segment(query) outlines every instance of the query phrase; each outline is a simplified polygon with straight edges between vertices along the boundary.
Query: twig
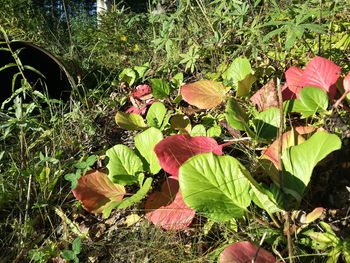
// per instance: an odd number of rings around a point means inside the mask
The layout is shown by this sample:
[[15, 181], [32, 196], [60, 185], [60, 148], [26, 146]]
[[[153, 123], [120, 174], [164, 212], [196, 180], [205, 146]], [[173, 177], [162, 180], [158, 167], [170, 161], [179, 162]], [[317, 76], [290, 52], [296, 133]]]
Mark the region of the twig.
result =
[[[285, 201], [285, 194], [283, 188], [283, 171], [284, 169], [282, 160], [281, 155], [282, 157], [282, 145], [283, 141], [282, 141], [284, 122], [284, 116], [283, 105], [282, 94], [281, 90], [280, 79], [277, 78], [277, 91], [279, 103], [280, 115], [280, 121], [278, 137], [278, 160], [280, 164], [280, 168], [278, 172], [279, 182], [283, 198], [283, 201]], [[287, 237], [288, 249], [289, 263], [293, 263], [293, 247], [290, 230], [290, 211], [287, 211], [286, 218], [286, 233]]]

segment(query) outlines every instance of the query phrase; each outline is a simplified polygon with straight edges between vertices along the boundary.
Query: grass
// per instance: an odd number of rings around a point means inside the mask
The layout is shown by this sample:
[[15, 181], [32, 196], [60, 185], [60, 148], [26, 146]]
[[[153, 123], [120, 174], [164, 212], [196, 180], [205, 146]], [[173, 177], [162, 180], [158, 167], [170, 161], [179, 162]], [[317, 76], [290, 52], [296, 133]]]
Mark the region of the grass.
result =
[[[256, 67], [275, 66], [263, 78], [268, 78], [280, 71], [289, 64], [288, 57], [295, 58], [302, 63], [306, 61], [297, 54], [309, 52], [302, 45], [313, 41], [307, 33], [300, 39], [295, 40], [295, 48], [284, 50], [284, 35], [277, 36], [268, 43], [260, 42], [266, 32], [258, 26], [273, 17], [277, 20], [287, 14], [281, 10], [271, 15], [269, 11], [279, 9], [259, 6], [252, 11], [259, 15], [254, 23], [249, 12], [240, 16], [236, 14], [237, 23], [233, 24], [226, 13], [221, 15], [214, 13], [216, 5], [207, 5], [201, 0], [180, 7], [169, 16], [149, 17], [145, 15], [136, 16], [116, 9], [104, 21], [106, 28], [113, 28], [115, 34], [111, 40], [109, 33], [102, 28], [96, 29], [89, 19], [80, 25], [78, 20], [74, 25], [71, 38], [76, 42], [76, 46], [64, 46], [65, 41], [58, 43], [64, 29], [60, 27], [60, 35], [50, 40], [34, 32], [38, 25], [38, 17], [32, 20], [26, 15], [13, 20], [8, 16], [3, 22], [12, 37], [35, 40], [45, 45], [63, 59], [67, 59], [61, 50], [70, 50], [69, 56], [82, 70], [81, 81], [73, 91], [69, 101], [57, 102], [32, 94], [32, 100], [25, 101], [15, 100], [8, 104], [8, 108], [0, 110], [0, 247], [0, 262], [47, 262], [60, 256], [63, 252], [71, 249], [73, 241], [78, 237], [82, 237], [81, 252], [77, 255], [81, 262], [215, 262], [224, 247], [234, 242], [244, 240], [260, 243], [265, 233], [264, 245], [279, 257], [287, 258], [286, 238], [280, 231], [270, 226], [267, 213], [252, 205], [250, 209], [251, 213], [245, 219], [223, 223], [212, 222], [198, 215], [192, 227], [182, 231], [165, 231], [149, 223], [144, 217], [144, 211], [142, 202], [128, 209], [116, 210], [106, 219], [99, 215], [88, 214], [72, 196], [69, 181], [64, 179], [65, 174], [76, 172], [76, 163], [84, 161], [91, 155], [100, 156], [93, 168], [102, 168], [105, 150], [119, 143], [132, 146], [133, 134], [122, 130], [115, 124], [114, 116], [117, 111], [124, 110], [130, 88], [124, 87], [118, 81], [118, 74], [122, 68], [151, 62], [151, 72], [145, 79], [162, 77], [169, 80], [176, 72], [185, 72], [185, 81], [211, 76], [215, 78], [216, 70], [222, 63], [227, 64], [238, 55], [244, 54], [251, 57]], [[257, 161], [260, 151], [255, 145], [239, 143], [226, 148], [225, 153], [236, 156], [250, 171], [258, 171]], [[294, 255], [297, 262], [323, 262], [326, 254], [324, 250], [312, 250], [296, 239]], [[336, 58], [340, 65], [349, 67], [346, 53], [349, 47], [333, 49], [331, 43], [336, 42], [335, 32], [330, 29], [327, 36], [321, 39], [328, 45], [325, 53]], [[341, 29], [348, 16], [336, 6], [330, 15], [333, 24], [337, 13]], [[130, 226], [126, 224], [126, 217], [135, 213], [142, 218]], [[198, 47], [193, 55], [188, 49], [193, 46]], [[184, 58], [189, 57], [190, 64], [179, 62]], [[132, 50], [137, 43], [141, 51]], [[233, 138], [229, 133], [225, 133], [226, 138]], [[26, 25], [20, 20], [31, 21]], [[342, 35], [346, 30], [337, 29]], [[127, 21], [115, 24], [116, 20]], [[121, 40], [122, 35], [129, 41]], [[231, 10], [238, 8], [230, 5]]]

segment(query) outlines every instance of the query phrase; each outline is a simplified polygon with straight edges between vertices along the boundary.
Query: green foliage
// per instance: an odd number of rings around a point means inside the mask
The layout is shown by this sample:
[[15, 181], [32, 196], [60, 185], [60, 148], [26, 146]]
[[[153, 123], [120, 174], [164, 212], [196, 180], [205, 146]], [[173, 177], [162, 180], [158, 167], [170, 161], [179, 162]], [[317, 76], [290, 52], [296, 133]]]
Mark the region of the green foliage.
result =
[[80, 254], [81, 250], [81, 238], [77, 237], [72, 243], [72, 250], [65, 250], [61, 255], [62, 258], [66, 260], [71, 261], [75, 263], [79, 263], [79, 259], [77, 256]]

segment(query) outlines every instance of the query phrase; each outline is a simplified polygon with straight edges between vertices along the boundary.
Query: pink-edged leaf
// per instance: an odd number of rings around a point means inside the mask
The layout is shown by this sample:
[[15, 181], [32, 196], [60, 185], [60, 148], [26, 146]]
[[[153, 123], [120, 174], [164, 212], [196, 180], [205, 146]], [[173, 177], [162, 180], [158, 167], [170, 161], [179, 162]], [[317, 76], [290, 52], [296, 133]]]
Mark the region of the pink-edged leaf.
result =
[[280, 108], [279, 107], [277, 92], [275, 83], [273, 79], [272, 79], [255, 93], [250, 99], [254, 104], [258, 106], [259, 111], [263, 111], [272, 107]]
[[112, 183], [106, 174], [96, 170], [94, 170], [79, 178], [78, 182], [78, 186], [73, 190], [73, 194], [75, 198], [81, 201], [84, 208], [88, 211], [92, 213], [101, 213], [113, 201], [121, 201], [125, 193], [125, 190], [123, 186]]
[[167, 230], [181, 230], [187, 228], [191, 223], [195, 215], [195, 210], [191, 209], [184, 203], [179, 187], [178, 179], [173, 176], [169, 176], [166, 180], [162, 185], [161, 192], [156, 192], [151, 194], [147, 200], [145, 204], [146, 214], [146, 218], [154, 224], [163, 228]]
[[170, 136], [164, 139], [157, 144], [154, 149], [161, 167], [168, 173], [172, 175], [177, 177], [179, 168], [185, 161], [191, 157], [201, 153], [207, 153], [211, 152], [218, 155], [222, 155], [222, 150], [224, 146], [229, 144], [224, 144], [220, 145], [212, 138], [203, 136], [193, 137], [183, 134], [179, 134]]
[[336, 91], [336, 86], [334, 85], [339, 77], [341, 72], [341, 68], [329, 60], [328, 59], [316, 56], [307, 64], [302, 74], [300, 84], [302, 87], [311, 86], [317, 87], [323, 89], [328, 93], [331, 98], [334, 98]]
[[303, 72], [303, 70], [297, 67], [293, 66], [292, 66], [285, 72], [286, 82], [286, 83], [288, 87], [293, 93], [298, 94], [299, 94], [300, 91], [302, 87], [301, 84], [301, 79]]
[[138, 99], [146, 95], [151, 93], [151, 88], [150, 86], [145, 84], [146, 85], [139, 85], [134, 89], [133, 90], [131, 94], [130, 93], [130, 97], [133, 97]]
[[345, 78], [343, 80], [343, 85], [345, 92], [345, 93], [349, 93], [350, 91], [350, 70], [349, 72]]
[[[317, 128], [313, 127], [299, 126], [301, 127], [296, 127], [294, 128], [294, 132], [295, 138], [292, 138], [292, 134], [293, 135], [291, 131], [285, 132], [282, 136], [282, 152], [287, 149], [287, 148], [303, 142], [305, 140], [300, 135], [311, 133], [315, 131], [316, 129]], [[262, 158], [267, 159], [268, 159], [274, 164], [277, 169], [280, 169], [281, 167], [278, 156], [278, 151], [279, 139], [276, 139], [268, 148], [264, 153], [262, 157]]]
[[247, 241], [241, 241], [243, 242], [238, 242], [231, 245], [225, 248], [223, 252], [220, 255], [219, 263], [246, 263], [254, 261], [256, 263], [275, 263], [276, 260], [273, 254], [262, 248], [257, 245]]
[[147, 106], [142, 107], [144, 108], [139, 108], [135, 106], [132, 106], [128, 108], [125, 112], [126, 113], [133, 113], [143, 115], [145, 114], [147, 110]]
[[224, 86], [220, 83], [214, 81], [208, 80], [202, 80], [189, 84], [187, 84], [181, 87], [181, 94], [184, 100], [190, 104], [195, 106], [201, 109], [207, 109], [215, 107], [220, 104], [224, 100], [226, 91]]

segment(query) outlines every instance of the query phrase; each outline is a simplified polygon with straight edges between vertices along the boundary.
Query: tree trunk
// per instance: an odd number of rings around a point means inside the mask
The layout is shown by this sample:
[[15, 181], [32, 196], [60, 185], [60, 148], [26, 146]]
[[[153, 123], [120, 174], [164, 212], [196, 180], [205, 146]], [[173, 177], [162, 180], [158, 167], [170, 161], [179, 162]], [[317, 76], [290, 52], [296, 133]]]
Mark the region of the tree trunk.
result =
[[96, 8], [97, 14], [97, 23], [99, 24], [102, 14], [106, 11], [110, 10], [111, 8], [111, 1], [109, 0], [96, 0], [96, 4], [97, 10]]

